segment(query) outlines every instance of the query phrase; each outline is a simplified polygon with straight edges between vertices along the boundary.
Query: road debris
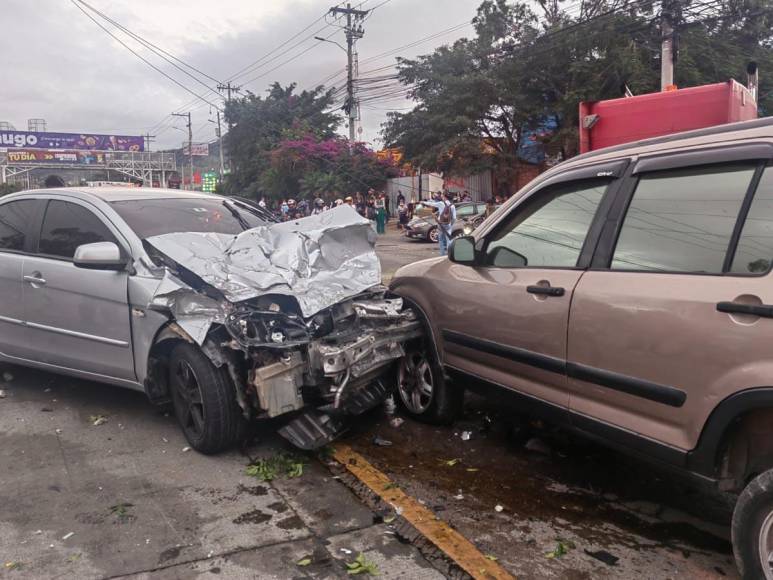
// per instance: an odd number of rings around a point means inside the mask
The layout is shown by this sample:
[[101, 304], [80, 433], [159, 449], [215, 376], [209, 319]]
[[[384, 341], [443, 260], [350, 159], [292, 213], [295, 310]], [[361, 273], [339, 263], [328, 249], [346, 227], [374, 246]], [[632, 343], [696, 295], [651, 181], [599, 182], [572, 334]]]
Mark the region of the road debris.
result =
[[183, 453], [188, 452], [192, 449], [188, 446], [187, 446], [182, 449], [182, 451]]
[[404, 419], [403, 419], [399, 417], [393, 417], [389, 422], [392, 427], [394, 428], [398, 428], [404, 423]]
[[305, 557], [296, 562], [296, 565], [300, 567], [305, 567], [311, 564], [313, 562], [312, 561], [311, 557]]
[[21, 570], [23, 567], [23, 563], [18, 561], [8, 561], [4, 563], [4, 568], [11, 571]]
[[382, 447], [389, 447], [393, 445], [392, 441], [383, 438], [377, 435], [372, 439], [372, 443], [377, 446]]
[[349, 575], [367, 574], [373, 576], [379, 576], [379, 571], [376, 564], [366, 559], [363, 553], [359, 553], [354, 562], [347, 563], [347, 571]]
[[538, 438], [534, 437], [525, 442], [524, 448], [530, 451], [547, 455], [551, 455], [551, 448], [544, 442]]
[[69, 563], [73, 563], [78, 561], [82, 557], [82, 553], [74, 553], [67, 557], [66, 561]]
[[501, 505], [497, 504], [494, 508], [494, 509], [497, 513], [501, 513], [504, 509], [505, 508]]
[[70, 532], [66, 534], [62, 537], [62, 540], [66, 540], [70, 538], [76, 534], [74, 532]]
[[0, 389], [0, 399], [2, 399], [6, 398], [7, 395], [5, 390]]
[[2, 376], [4, 382], [10, 382], [14, 380], [14, 376], [9, 372], [4, 372]]
[[132, 503], [122, 502], [115, 505], [109, 507], [110, 512], [120, 523], [124, 523], [133, 519], [134, 519], [134, 515], [130, 514], [130, 509], [134, 507]]
[[303, 476], [304, 464], [303, 459], [294, 455], [281, 453], [265, 459], [259, 459], [250, 464], [246, 469], [245, 474], [251, 477], [254, 477], [261, 481], [269, 482], [280, 477], [295, 478]]
[[107, 416], [100, 414], [96, 415], [92, 415], [89, 417], [89, 421], [91, 422], [93, 426], [100, 426], [108, 422], [108, 420]]
[[556, 540], [557, 542], [556, 547], [551, 551], [545, 554], [545, 557], [548, 558], [555, 559], [560, 558], [565, 555], [571, 550], [577, 546], [571, 541], [565, 540], [558, 538]]
[[453, 458], [455, 459], [443, 460], [439, 460], [441, 464], [450, 467], [452, 467], [461, 462], [461, 458]]
[[619, 560], [619, 558], [605, 550], [592, 551], [584, 548], [584, 552], [588, 555], [610, 566], [614, 566]]
[[471, 431], [463, 431], [460, 436], [460, 437], [463, 441], [467, 441], [471, 439], [472, 433]]
[[347, 555], [351, 555], [353, 552], [354, 551], [344, 548], [340, 548], [340, 551], [345, 554]]

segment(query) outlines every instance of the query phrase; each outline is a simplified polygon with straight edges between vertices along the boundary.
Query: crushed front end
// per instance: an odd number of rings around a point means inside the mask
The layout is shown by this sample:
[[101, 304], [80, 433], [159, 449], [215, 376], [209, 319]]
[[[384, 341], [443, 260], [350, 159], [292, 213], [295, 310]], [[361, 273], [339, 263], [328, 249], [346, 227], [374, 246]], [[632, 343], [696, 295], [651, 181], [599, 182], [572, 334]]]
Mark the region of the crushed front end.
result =
[[227, 369], [236, 389], [236, 397], [247, 419], [285, 417], [288, 421], [279, 432], [299, 448], [312, 449], [328, 444], [345, 428], [347, 419], [379, 405], [391, 392], [395, 381], [388, 376], [404, 353], [404, 343], [422, 335], [422, 328], [414, 313], [403, 305], [402, 299], [389, 297], [380, 283], [380, 266], [374, 250], [375, 240], [371, 225], [349, 208], [340, 208], [321, 215], [249, 230], [235, 237], [216, 234], [170, 234], [147, 240], [155, 258], [167, 268], [151, 307], [166, 311], [189, 341], [196, 342], [215, 365]]

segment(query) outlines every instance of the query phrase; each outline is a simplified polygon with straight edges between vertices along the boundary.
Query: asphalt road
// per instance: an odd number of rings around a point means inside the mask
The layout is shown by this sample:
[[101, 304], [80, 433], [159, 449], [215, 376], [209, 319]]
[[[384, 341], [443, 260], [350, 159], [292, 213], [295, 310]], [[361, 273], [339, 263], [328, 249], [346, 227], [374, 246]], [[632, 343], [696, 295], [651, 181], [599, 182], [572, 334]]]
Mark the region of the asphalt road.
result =
[[[149, 404], [142, 394], [5, 365], [0, 369], [0, 466], [0, 577], [15, 578], [339, 578], [348, 577], [346, 565], [362, 553], [383, 578], [442, 578], [442, 574], [412, 545], [399, 540], [387, 525], [318, 460], [300, 456], [305, 464], [301, 477], [262, 482], [244, 473], [253, 459], [293, 452], [273, 432], [271, 424], [261, 428], [253, 445], [211, 458], [189, 450], [172, 417]], [[702, 578], [735, 576], [727, 535], [727, 515], [721, 500], [625, 457], [548, 430], [537, 430], [526, 447], [507, 436], [512, 417], [496, 402], [469, 398], [465, 418], [452, 428], [430, 427], [407, 421], [394, 428], [380, 410], [369, 414], [346, 440], [361, 454], [514, 574], [528, 578]], [[401, 265], [438, 254], [434, 245], [408, 241], [392, 230], [377, 243], [386, 279]], [[375, 434], [394, 443], [388, 447], [373, 445]]]

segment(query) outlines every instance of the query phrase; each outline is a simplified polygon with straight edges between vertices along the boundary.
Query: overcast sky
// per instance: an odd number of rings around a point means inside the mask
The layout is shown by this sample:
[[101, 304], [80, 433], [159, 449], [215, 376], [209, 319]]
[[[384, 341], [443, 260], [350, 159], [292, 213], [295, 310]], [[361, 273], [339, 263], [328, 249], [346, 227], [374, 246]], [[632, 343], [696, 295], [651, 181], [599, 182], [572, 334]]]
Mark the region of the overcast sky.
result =
[[[184, 128], [184, 120], [166, 117], [174, 110], [192, 110], [195, 141], [214, 139], [214, 124], [208, 122], [211, 108], [181, 88], [159, 74], [110, 37], [68, 0], [0, 0], [3, 22], [0, 46], [4, 64], [0, 90], [0, 121], [7, 121], [20, 130], [27, 130], [27, 118], [45, 118], [49, 131], [136, 134], [151, 130], [159, 136], [153, 148], [178, 146], [188, 135], [173, 127]], [[257, 60], [322, 16], [334, 2], [326, 0], [85, 0], [117, 22], [216, 79], [224, 81], [244, 67]], [[361, 61], [467, 22], [463, 27], [398, 53], [408, 57], [431, 52], [432, 48], [472, 34], [471, 20], [481, 0], [365, 0], [362, 9], [377, 7], [364, 24], [365, 36], [356, 44]], [[297, 82], [304, 89], [345, 67], [346, 54], [332, 44], [322, 43], [291, 62], [283, 63], [318, 42], [310, 38], [294, 49], [290, 47], [315, 33], [345, 45], [344, 34], [321, 21], [267, 59], [274, 59], [234, 80], [237, 84], [259, 77], [243, 87], [261, 94], [272, 81]], [[406, 101], [373, 103], [362, 110], [362, 140], [372, 142], [377, 136], [387, 108], [406, 107]], [[216, 96], [121, 33], [120, 38], [153, 63], [198, 94], [206, 94], [214, 103]], [[394, 64], [394, 55], [361, 64], [362, 71]], [[372, 74], [390, 74], [388, 70]]]

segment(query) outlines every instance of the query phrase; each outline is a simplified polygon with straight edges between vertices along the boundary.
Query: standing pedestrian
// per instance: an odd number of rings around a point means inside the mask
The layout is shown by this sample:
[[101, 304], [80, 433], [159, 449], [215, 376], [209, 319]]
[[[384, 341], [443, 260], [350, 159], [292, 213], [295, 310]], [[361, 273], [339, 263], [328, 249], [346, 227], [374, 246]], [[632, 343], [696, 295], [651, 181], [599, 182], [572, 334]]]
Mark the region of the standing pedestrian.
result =
[[398, 213], [398, 228], [402, 230], [407, 226], [409, 219], [409, 209], [405, 202], [404, 197], [399, 203], [397, 211]]
[[383, 192], [375, 201], [374, 205], [375, 207], [376, 217], [375, 215], [377, 228], [376, 230], [378, 234], [385, 234], [386, 218], [387, 216], [385, 198]]
[[440, 195], [440, 201], [429, 200], [423, 203], [437, 209], [435, 214], [438, 230], [439, 252], [442, 257], [448, 254], [448, 245], [451, 239], [452, 230], [456, 219], [456, 209], [451, 202], [447, 191], [443, 191]]

